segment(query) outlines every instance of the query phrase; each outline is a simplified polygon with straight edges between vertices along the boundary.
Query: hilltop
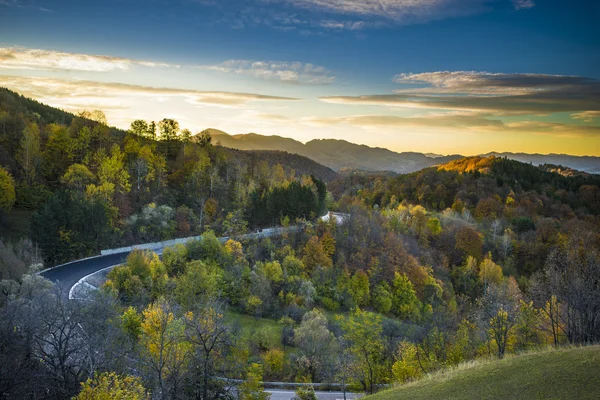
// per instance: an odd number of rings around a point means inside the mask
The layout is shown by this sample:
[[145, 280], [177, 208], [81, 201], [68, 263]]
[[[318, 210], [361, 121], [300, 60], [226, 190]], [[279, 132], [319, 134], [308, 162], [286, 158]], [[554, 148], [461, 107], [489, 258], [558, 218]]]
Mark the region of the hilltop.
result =
[[479, 399], [596, 399], [600, 390], [600, 380], [597, 374], [597, 369], [600, 364], [600, 346], [576, 348], [527, 354], [500, 360], [471, 364], [446, 372], [431, 375], [419, 381], [382, 392], [366, 398], [370, 400], [396, 400], [405, 399], [416, 400], [425, 399], [429, 400], [442, 399], [448, 400]]
[[[315, 139], [304, 144], [296, 140], [275, 135], [269, 136], [253, 133], [232, 135], [216, 129], [207, 129], [211, 134], [216, 142], [225, 147], [243, 150], [280, 150], [305, 156], [338, 172], [349, 169], [372, 172], [389, 171], [401, 174], [411, 173], [427, 167], [446, 163], [455, 160], [465, 158], [461, 155], [442, 155], [430, 153], [406, 152], [395, 152], [388, 149], [356, 144], [344, 140], [330, 139]], [[589, 173], [600, 174], [600, 157], [582, 156], [576, 156], [561, 154], [535, 154], [499, 152], [491, 152], [481, 156], [486, 157], [494, 156], [536, 165], [551, 164]]]

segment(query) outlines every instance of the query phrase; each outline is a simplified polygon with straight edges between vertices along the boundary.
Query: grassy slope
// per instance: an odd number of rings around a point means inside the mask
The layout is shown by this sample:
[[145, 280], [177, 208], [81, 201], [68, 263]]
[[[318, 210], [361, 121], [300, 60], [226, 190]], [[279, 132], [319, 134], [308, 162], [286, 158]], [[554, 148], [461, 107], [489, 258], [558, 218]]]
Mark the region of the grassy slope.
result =
[[272, 343], [277, 347], [283, 349], [283, 344], [282, 346], [281, 341], [283, 330], [283, 326], [274, 320], [265, 318], [257, 318], [247, 315], [238, 313], [231, 311], [227, 311], [225, 314], [225, 321], [230, 324], [236, 321], [240, 322], [242, 338], [247, 341], [253, 333], [259, 330], [265, 330]]
[[469, 368], [459, 368], [458, 370], [437, 374], [414, 383], [385, 391], [367, 398], [372, 400], [405, 399], [415, 400], [426, 399], [598, 399], [600, 395], [600, 346], [590, 346], [590, 347], [541, 352], [512, 357], [501, 361], [486, 362]]

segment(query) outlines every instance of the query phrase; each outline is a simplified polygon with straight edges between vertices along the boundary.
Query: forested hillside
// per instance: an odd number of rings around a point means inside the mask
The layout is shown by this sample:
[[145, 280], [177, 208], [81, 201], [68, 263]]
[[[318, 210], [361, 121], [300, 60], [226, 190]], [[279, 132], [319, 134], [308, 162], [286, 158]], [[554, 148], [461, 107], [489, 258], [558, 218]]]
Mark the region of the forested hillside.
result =
[[[2, 218], [10, 219], [15, 209], [32, 208], [31, 240], [3, 242], [0, 251], [3, 275], [0, 289], [0, 373], [0, 393], [9, 397], [85, 398], [91, 392], [110, 398], [118, 386], [132, 398], [189, 399], [265, 399], [262, 381], [333, 382], [346, 389], [372, 394], [386, 385], [414, 381], [431, 372], [447, 369], [469, 360], [494, 358], [548, 346], [581, 345], [600, 342], [600, 183], [597, 175], [564, 174], [495, 156], [462, 159], [406, 175], [353, 173], [337, 178], [311, 162], [280, 153], [239, 151], [213, 146], [211, 134], [178, 132], [176, 121], [165, 119], [157, 123], [135, 120], [128, 133], [107, 127], [98, 112], [72, 117], [68, 125], [51, 118], [66, 118], [63, 112], [36, 114], [23, 105], [29, 101], [8, 93], [16, 106], [5, 110], [2, 143], [13, 143], [0, 174]], [[123, 265], [113, 268], [86, 302], [66, 301], [51, 283], [32, 273], [38, 246], [48, 265], [90, 254], [102, 246], [184, 236], [202, 232], [202, 239], [165, 249], [160, 256], [149, 251], [132, 251]], [[268, 238], [241, 238], [238, 234], [255, 227], [296, 223], [299, 228]], [[345, 213], [342, 221], [317, 219], [327, 208]], [[299, 389], [299, 396], [310, 396], [311, 387]], [[216, 238], [221, 235], [232, 236], [224, 243]]]
[[[193, 136], [188, 130], [180, 130], [177, 121], [165, 119], [159, 122], [134, 121], [129, 131], [108, 127], [102, 112], [85, 112], [77, 116], [43, 105], [2, 88], [0, 92], [0, 179], [3, 186], [1, 223], [7, 224], [11, 212], [22, 215], [24, 210], [34, 211], [28, 235], [39, 248], [47, 263], [52, 264], [92, 254], [107, 246], [152, 241], [198, 234], [209, 228], [220, 234], [240, 233], [252, 228], [279, 224], [281, 218], [286, 217], [292, 222], [298, 219], [312, 219], [326, 211], [323, 180], [328, 181], [337, 177], [333, 171], [301, 156], [275, 152], [244, 152], [212, 146], [210, 135]], [[269, 215], [259, 217], [254, 209], [274, 194], [285, 197], [283, 202], [269, 203]], [[290, 208], [286, 202], [291, 202], [299, 206]]]

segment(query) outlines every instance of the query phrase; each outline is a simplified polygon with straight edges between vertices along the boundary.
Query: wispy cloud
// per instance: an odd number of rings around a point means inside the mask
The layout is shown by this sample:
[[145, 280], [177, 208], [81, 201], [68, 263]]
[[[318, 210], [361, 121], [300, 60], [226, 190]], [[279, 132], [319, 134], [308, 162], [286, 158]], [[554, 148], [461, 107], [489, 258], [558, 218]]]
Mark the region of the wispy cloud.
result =
[[[191, 0], [202, 5], [219, 11], [222, 22], [228, 21], [233, 25], [239, 28], [251, 25], [268, 25], [275, 28], [287, 30], [292, 29], [357, 30], [372, 27], [418, 24], [433, 21], [479, 14], [490, 11], [493, 4], [507, 4], [509, 0], [247, 0], [243, 2], [236, 0]], [[517, 10], [532, 8], [535, 4], [533, 0], [510, 0]]]
[[583, 120], [585, 122], [592, 122], [596, 119], [600, 119], [600, 111], [582, 111], [584, 112], [574, 113], [570, 115], [573, 119]]
[[413, 117], [404, 117], [388, 115], [362, 115], [341, 117], [309, 118], [305, 120], [307, 123], [327, 126], [344, 124], [366, 128], [436, 128], [436, 130], [448, 130], [454, 132], [458, 129], [479, 132], [506, 133], [518, 133], [539, 134], [566, 137], [592, 137], [600, 136], [600, 126], [585, 126], [552, 122], [529, 121], [505, 122], [495, 119], [466, 115], [451, 115], [440, 115]]
[[600, 111], [600, 81], [595, 79], [573, 76], [534, 74], [505, 74], [469, 71], [442, 71], [417, 74], [401, 74], [394, 77], [395, 82], [406, 85], [418, 85], [422, 86], [399, 89], [393, 94], [381, 94], [354, 96], [341, 96], [321, 97], [322, 101], [333, 103], [375, 105], [394, 107], [422, 108], [484, 112], [490, 115], [527, 114], [544, 115], [557, 112]]
[[0, 76], [0, 86], [15, 90], [20, 93], [51, 105], [67, 109], [96, 108], [102, 109], [109, 108], [123, 108], [129, 106], [128, 102], [132, 98], [141, 97], [147, 99], [165, 99], [179, 97], [191, 104], [205, 106], [233, 107], [237, 108], [243, 107], [248, 103], [258, 101], [289, 101], [298, 99], [287, 97], [271, 96], [262, 94], [190, 90], [174, 88], [164, 88], [115, 83], [96, 82], [92, 81], [49, 78], [10, 76]]
[[512, 0], [514, 7], [516, 10], [529, 9], [534, 7], [536, 3], [532, 0]]
[[220, 64], [200, 66], [201, 68], [226, 73], [233, 73], [241, 75], [247, 75], [262, 79], [281, 81], [285, 83], [304, 84], [329, 84], [333, 82], [335, 78], [330, 71], [323, 67], [314, 65], [309, 63], [293, 62], [267, 61], [235, 60], [229, 60]]
[[178, 65], [156, 62], [130, 59], [126, 58], [101, 55], [95, 55], [76, 53], [71, 53], [39, 49], [31, 49], [19, 47], [0, 47], [0, 68], [7, 69], [53, 70], [95, 72], [126, 71], [130, 69], [135, 65], [154, 68], [179, 67]]
[[49, 12], [53, 11], [48, 8], [37, 5], [34, 1], [30, 0], [0, 0], [0, 6], [11, 7], [16, 7], [20, 8], [31, 9], [44, 12]]

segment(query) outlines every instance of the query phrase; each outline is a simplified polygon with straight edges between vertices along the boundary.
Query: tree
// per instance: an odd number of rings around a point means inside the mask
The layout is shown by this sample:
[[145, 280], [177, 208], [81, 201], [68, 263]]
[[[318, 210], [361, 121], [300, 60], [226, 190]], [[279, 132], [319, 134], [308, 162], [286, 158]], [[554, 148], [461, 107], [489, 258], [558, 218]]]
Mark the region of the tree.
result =
[[387, 381], [389, 366], [384, 364], [384, 347], [381, 335], [382, 330], [381, 317], [375, 314], [357, 309], [351, 315], [346, 317], [340, 316], [336, 317], [340, 323], [341, 327], [344, 332], [344, 339], [348, 341], [350, 345], [349, 350], [355, 357], [356, 367], [358, 374], [358, 378], [363, 388], [367, 393], [372, 394], [378, 389], [379, 385]]
[[483, 240], [482, 235], [473, 228], [469, 226], [463, 226], [457, 231], [456, 236], [456, 248], [463, 251], [466, 255], [470, 255], [479, 261], [482, 259], [482, 252]]
[[509, 278], [499, 284], [493, 284], [489, 285], [482, 298], [478, 300], [479, 312], [479, 321], [486, 334], [495, 345], [497, 349], [498, 358], [503, 359], [510, 334], [518, 322], [520, 314], [520, 301], [522, 297], [521, 293], [516, 282], [513, 278]]
[[309, 239], [304, 248], [303, 253], [303, 257], [302, 261], [306, 269], [309, 274], [317, 267], [331, 268], [332, 264], [332, 261], [325, 251], [323, 245], [315, 235]]
[[108, 183], [114, 185], [116, 192], [123, 194], [127, 193], [131, 190], [131, 185], [129, 181], [130, 176], [124, 164], [124, 155], [118, 145], [114, 145], [111, 150], [111, 156], [103, 159], [98, 171], [98, 177], [101, 184]]
[[150, 136], [149, 128], [150, 128], [147, 122], [143, 120], [139, 119], [138, 120], [134, 120], [130, 125], [130, 127], [129, 131], [133, 134], [138, 136], [145, 137], [153, 138], [154, 137]]
[[183, 383], [183, 375], [188, 364], [191, 348], [189, 342], [185, 341], [185, 320], [175, 317], [170, 303], [159, 301], [148, 306], [143, 312], [144, 319], [141, 326], [142, 330], [140, 340], [143, 352], [142, 354], [143, 366], [150, 372], [152, 380], [156, 382], [156, 395], [163, 400], [177, 397]]
[[327, 320], [324, 314], [317, 310], [312, 310], [304, 315], [300, 326], [294, 330], [294, 342], [301, 352], [302, 356], [301, 364], [305, 368], [309, 378], [313, 382], [320, 380], [324, 375], [328, 363], [334, 351], [333, 347], [334, 341], [334, 337], [327, 327]]
[[72, 164], [67, 170], [61, 179], [61, 183], [67, 187], [68, 189], [75, 190], [81, 193], [85, 192], [87, 186], [95, 182], [96, 178], [92, 172], [83, 164]]
[[369, 278], [367, 274], [362, 270], [358, 270], [350, 279], [348, 283], [348, 290], [354, 302], [359, 306], [364, 306], [368, 304], [370, 297], [370, 287]]
[[91, 110], [93, 111], [84, 110], [79, 113], [78, 116], [82, 118], [88, 119], [99, 123], [103, 125], [107, 125], [107, 119], [103, 111], [99, 110]]
[[224, 371], [224, 359], [230, 345], [230, 331], [223, 318], [220, 305], [210, 300], [206, 305], [202, 306], [195, 315], [189, 313], [186, 318], [186, 340], [194, 347], [194, 372], [200, 379], [192, 379], [195, 393], [201, 394], [200, 398], [204, 400], [218, 398], [223, 389], [223, 382], [215, 378], [222, 375]]
[[245, 381], [239, 386], [239, 395], [241, 400], [269, 400], [271, 395], [265, 392], [262, 382], [262, 365], [253, 362], [248, 368]]
[[498, 265], [493, 262], [489, 256], [480, 264], [480, 268], [479, 277], [484, 286], [484, 290], [491, 284], [500, 284], [503, 278], [502, 268]]
[[172, 119], [165, 118], [159, 122], [158, 126], [160, 134], [160, 140], [165, 141], [171, 141], [176, 139], [179, 131], [179, 124], [176, 120]]
[[24, 172], [26, 184], [29, 186], [33, 184], [36, 178], [37, 169], [38, 169], [40, 161], [40, 134], [38, 125], [32, 122], [27, 125], [23, 132], [20, 144], [20, 149], [17, 158]]
[[211, 134], [209, 130], [204, 130], [195, 136], [195, 139], [198, 144], [202, 147], [206, 147], [211, 144], [212, 140], [212, 138]]
[[82, 388], [81, 392], [73, 400], [149, 400], [150, 397], [143, 386], [140, 378], [125, 375], [120, 376], [113, 372], [98, 374], [81, 384]]
[[16, 199], [16, 195], [15, 190], [14, 181], [12, 177], [6, 169], [0, 167], [0, 209], [7, 213], [9, 212], [14, 204]]
[[413, 318], [419, 315], [420, 303], [416, 295], [416, 292], [412, 283], [406, 275], [406, 274], [396, 272], [393, 283], [393, 309], [396, 314], [402, 318], [408, 319]]

